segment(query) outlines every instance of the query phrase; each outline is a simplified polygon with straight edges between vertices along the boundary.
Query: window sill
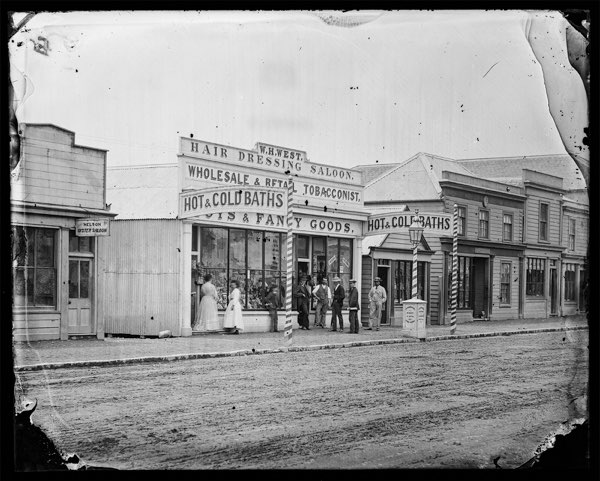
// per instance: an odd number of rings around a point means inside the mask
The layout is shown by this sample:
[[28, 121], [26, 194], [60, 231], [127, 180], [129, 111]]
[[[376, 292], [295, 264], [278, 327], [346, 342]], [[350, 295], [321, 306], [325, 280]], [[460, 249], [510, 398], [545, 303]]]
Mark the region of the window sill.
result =
[[500, 304], [499, 307], [500, 309], [505, 308], [511, 308], [511, 304]]

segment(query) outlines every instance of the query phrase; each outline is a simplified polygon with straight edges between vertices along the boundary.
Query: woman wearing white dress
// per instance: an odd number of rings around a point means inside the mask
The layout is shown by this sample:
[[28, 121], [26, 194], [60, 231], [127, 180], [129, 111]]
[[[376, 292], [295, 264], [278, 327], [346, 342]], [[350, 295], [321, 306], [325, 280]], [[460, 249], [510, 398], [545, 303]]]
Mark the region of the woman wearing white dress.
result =
[[242, 307], [240, 301], [239, 281], [233, 280], [231, 283], [232, 290], [229, 297], [230, 301], [225, 312], [224, 319], [224, 323], [223, 327], [231, 333], [235, 334], [239, 334], [239, 331], [243, 330], [244, 328], [242, 313]]
[[217, 307], [218, 294], [215, 286], [211, 283], [212, 277], [211, 273], [204, 276], [204, 283], [201, 288], [201, 293], [202, 295], [199, 307], [193, 328], [196, 331], [216, 331], [220, 329], [218, 315], [218, 305]]

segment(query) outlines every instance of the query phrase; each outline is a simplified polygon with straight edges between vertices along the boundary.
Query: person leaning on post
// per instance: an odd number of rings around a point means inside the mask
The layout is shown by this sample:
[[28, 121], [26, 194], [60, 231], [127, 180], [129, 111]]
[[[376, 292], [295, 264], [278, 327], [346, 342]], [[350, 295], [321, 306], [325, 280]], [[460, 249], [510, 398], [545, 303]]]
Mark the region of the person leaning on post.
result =
[[359, 297], [355, 279], [350, 279], [349, 283], [349, 287], [348, 300], [349, 311], [350, 333], [358, 334], [359, 332], [358, 310], [360, 309], [359, 304]]
[[387, 298], [385, 289], [380, 285], [381, 281], [381, 277], [375, 277], [374, 281], [374, 285], [370, 290], [368, 296], [370, 304], [369, 305], [369, 327], [366, 329], [372, 330], [374, 327], [378, 332], [380, 329], [380, 324], [383, 304]]

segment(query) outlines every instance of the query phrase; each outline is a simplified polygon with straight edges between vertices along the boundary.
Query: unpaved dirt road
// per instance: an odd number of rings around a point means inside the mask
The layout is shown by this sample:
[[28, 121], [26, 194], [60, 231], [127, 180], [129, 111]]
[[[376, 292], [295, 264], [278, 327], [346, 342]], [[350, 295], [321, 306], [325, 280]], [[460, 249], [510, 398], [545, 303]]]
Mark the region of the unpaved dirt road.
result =
[[65, 452], [75, 452], [88, 463], [126, 469], [183, 469], [292, 468], [296, 469], [421, 468], [495, 468], [494, 458], [502, 468], [515, 468], [531, 458], [539, 445], [564, 422], [587, 416], [586, 397], [588, 377], [588, 331], [564, 332], [274, 354], [112, 367], [84, 368], [18, 373], [17, 396], [39, 399], [38, 408], [33, 418]]

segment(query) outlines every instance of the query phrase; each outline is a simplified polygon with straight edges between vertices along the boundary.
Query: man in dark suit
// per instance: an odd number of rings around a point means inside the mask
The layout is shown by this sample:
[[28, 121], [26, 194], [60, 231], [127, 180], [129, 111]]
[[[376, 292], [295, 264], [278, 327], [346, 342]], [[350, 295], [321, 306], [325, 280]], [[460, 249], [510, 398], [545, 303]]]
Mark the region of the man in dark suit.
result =
[[332, 296], [332, 312], [331, 327], [330, 331], [337, 331], [337, 320], [339, 320], [339, 331], [343, 333], [343, 319], [341, 309], [342, 311], [343, 301], [345, 297], [345, 292], [344, 287], [340, 285], [341, 280], [338, 276], [333, 279], [334, 285]]
[[356, 287], [356, 280], [352, 278], [349, 282], [350, 289], [349, 287], [348, 303], [349, 311], [350, 333], [359, 333], [358, 309], [360, 309], [359, 304], [359, 297], [358, 290]]
[[309, 325], [309, 321], [308, 312], [310, 293], [306, 286], [306, 277], [304, 276], [300, 278], [300, 282], [295, 291], [294, 292], [294, 298], [296, 299], [298, 314], [298, 323], [301, 329], [310, 330]]

